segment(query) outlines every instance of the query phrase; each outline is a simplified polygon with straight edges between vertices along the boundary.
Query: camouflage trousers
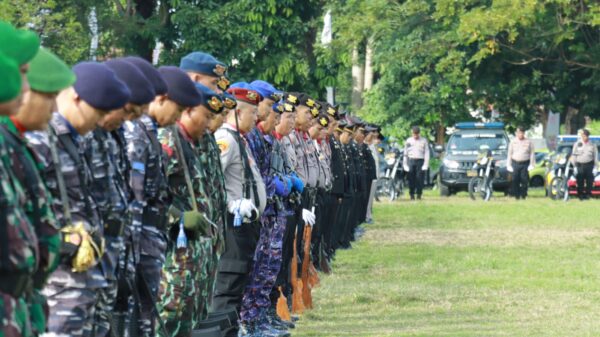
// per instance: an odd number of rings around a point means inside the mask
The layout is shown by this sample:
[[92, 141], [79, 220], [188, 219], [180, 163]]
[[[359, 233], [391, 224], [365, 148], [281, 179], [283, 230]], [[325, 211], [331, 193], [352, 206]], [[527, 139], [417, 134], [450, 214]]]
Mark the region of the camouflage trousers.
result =
[[46, 298], [42, 295], [40, 290], [34, 289], [33, 293], [29, 302], [29, 313], [31, 321], [33, 336], [38, 336], [42, 333], [46, 331], [48, 315], [49, 315], [49, 310]]
[[251, 273], [250, 280], [244, 292], [240, 314], [240, 318], [241, 322], [246, 323], [255, 322], [264, 317], [271, 304], [270, 296], [280, 270], [282, 262], [282, 247], [286, 224], [286, 220], [285, 216], [262, 216], [261, 221], [262, 225], [259, 241], [255, 252], [254, 263]]
[[107, 287], [100, 288], [97, 293], [97, 301], [95, 305], [94, 332], [94, 337], [103, 337], [107, 336], [111, 327], [111, 316], [114, 310], [117, 294], [118, 287], [116, 274], [123, 245], [123, 238], [105, 237], [106, 245], [106, 249], [101, 261], [103, 270], [107, 281]]
[[53, 333], [53, 336], [64, 336], [85, 337], [92, 336], [94, 314], [96, 299], [96, 289], [92, 289], [66, 286], [60, 284], [56, 284], [51, 282], [44, 288], [43, 293], [47, 298], [50, 308], [50, 313], [48, 321], [48, 331]]
[[167, 238], [165, 233], [154, 227], [144, 227], [141, 234], [140, 243], [140, 259], [136, 266], [137, 279], [138, 281], [136, 285], [140, 292], [140, 304], [139, 337], [155, 337], [156, 313], [156, 306], [160, 284], [162, 268], [165, 261], [165, 256], [167, 245]]
[[163, 337], [190, 336], [198, 321], [205, 319], [208, 311], [209, 267], [212, 254], [212, 240], [208, 238], [200, 238], [196, 240], [189, 240], [186, 248], [176, 248], [174, 244], [169, 246], [161, 280], [159, 296], [159, 310], [167, 331], [158, 330], [158, 336]]
[[9, 295], [0, 292], [0, 337], [29, 337], [33, 336], [32, 334], [29, 316], [29, 311], [27, 305], [23, 299], [16, 299]]
[[126, 328], [122, 336], [130, 336], [128, 328], [134, 324], [131, 320], [137, 318], [136, 330], [133, 334], [140, 337], [155, 337], [156, 313], [162, 268], [165, 261], [165, 255], [167, 247], [167, 238], [164, 232], [152, 226], [144, 226], [138, 231], [125, 231], [125, 244], [119, 259], [119, 267], [117, 277], [119, 283], [130, 283], [129, 289], [118, 288], [117, 301], [113, 315], [119, 316], [119, 319]]

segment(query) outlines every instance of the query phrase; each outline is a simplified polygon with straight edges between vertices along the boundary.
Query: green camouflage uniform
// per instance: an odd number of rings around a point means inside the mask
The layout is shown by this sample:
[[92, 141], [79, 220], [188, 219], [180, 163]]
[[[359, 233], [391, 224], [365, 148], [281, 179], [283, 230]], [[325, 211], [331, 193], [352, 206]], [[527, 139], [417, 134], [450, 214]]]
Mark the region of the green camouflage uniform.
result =
[[[207, 196], [204, 172], [196, 154], [198, 144], [187, 135], [182, 126], [178, 125], [183, 154], [178, 154], [173, 131], [169, 128], [159, 129], [159, 139], [168, 157], [167, 173], [169, 185], [174, 195], [173, 206], [177, 211], [171, 212], [171, 228], [168, 233], [170, 237], [166, 260], [163, 269], [160, 291], [159, 309], [168, 331], [173, 336], [189, 336], [199, 320], [206, 318], [208, 305], [208, 274], [209, 262], [212, 256], [213, 232], [210, 228], [203, 233], [184, 231], [187, 241], [186, 248], [177, 248], [177, 239], [180, 234], [179, 217], [174, 213], [194, 210], [191, 202], [195, 202], [199, 211], [209, 216], [213, 208], [211, 200]], [[182, 165], [179, 160], [179, 155], [184, 155], [186, 160], [193, 186], [196, 200], [192, 201], [186, 183]], [[163, 337], [163, 332], [159, 330], [159, 335]]]
[[55, 270], [59, 262], [60, 236], [55, 217], [51, 209], [52, 198], [40, 175], [41, 165], [36, 159], [35, 155], [27, 145], [27, 141], [19, 132], [12, 121], [7, 117], [0, 117], [0, 124], [5, 125], [4, 133], [6, 143], [12, 163], [15, 176], [24, 187], [27, 198], [25, 212], [30, 222], [34, 227], [38, 239], [39, 261], [33, 280], [32, 292], [28, 294], [28, 302], [33, 333], [37, 335], [46, 330], [46, 315], [47, 307], [45, 298], [40, 292], [45, 284], [48, 276]]
[[23, 297], [31, 288], [31, 280], [39, 263], [39, 252], [38, 241], [35, 229], [29, 220], [25, 211], [28, 205], [27, 196], [25, 189], [16, 177], [12, 169], [13, 165], [11, 153], [7, 145], [6, 130], [4, 126], [0, 125], [1, 130], [0, 135], [0, 337], [28, 337], [32, 335], [28, 309]]
[[198, 156], [202, 164], [202, 167], [205, 171], [205, 183], [207, 192], [214, 206], [211, 210], [209, 217], [218, 227], [213, 242], [213, 253], [209, 263], [209, 281], [208, 286], [209, 302], [211, 302], [216, 278], [217, 267], [219, 262], [220, 257], [225, 247], [224, 242], [224, 225], [227, 214], [227, 202], [225, 188], [225, 182], [220, 160], [220, 151], [213, 134], [208, 131], [202, 139], [198, 148]]

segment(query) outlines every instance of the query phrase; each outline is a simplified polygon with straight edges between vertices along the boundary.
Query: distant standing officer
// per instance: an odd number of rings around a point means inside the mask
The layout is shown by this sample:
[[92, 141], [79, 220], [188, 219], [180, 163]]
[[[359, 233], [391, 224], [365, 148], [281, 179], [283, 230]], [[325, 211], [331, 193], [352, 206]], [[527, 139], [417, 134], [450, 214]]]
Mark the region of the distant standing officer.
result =
[[412, 126], [412, 136], [406, 140], [403, 158], [403, 167], [405, 172], [408, 172], [409, 190], [411, 200], [414, 200], [416, 195], [417, 199], [421, 199], [424, 180], [424, 172], [428, 171], [430, 157], [428, 141], [424, 138], [420, 136], [420, 128], [417, 126]]
[[533, 142], [525, 137], [525, 128], [522, 126], [518, 126], [516, 132], [516, 138], [511, 141], [508, 150], [507, 169], [509, 172], [513, 172], [512, 183], [512, 190], [514, 195], [517, 200], [527, 198], [528, 181], [529, 177], [528, 172], [534, 168], [535, 160], [535, 151]]
[[[571, 160], [575, 166], [575, 170], [577, 182], [577, 189], [579, 200], [589, 199], [592, 190], [596, 168], [598, 157], [598, 150], [596, 145], [589, 140], [590, 130], [583, 130], [582, 132], [581, 139], [573, 147]], [[584, 190], [584, 181], [585, 183], [585, 193]]]

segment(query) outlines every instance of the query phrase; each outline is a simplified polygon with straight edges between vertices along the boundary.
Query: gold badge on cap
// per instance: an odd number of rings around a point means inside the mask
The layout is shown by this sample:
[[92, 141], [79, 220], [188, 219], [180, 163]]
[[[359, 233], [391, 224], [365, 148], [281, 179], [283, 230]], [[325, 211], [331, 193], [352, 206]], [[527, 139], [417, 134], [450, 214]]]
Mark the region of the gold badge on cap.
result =
[[222, 90], [224, 91], [228, 89], [230, 85], [230, 81], [226, 78], [227, 77], [221, 76], [217, 82], [217, 86]]
[[215, 96], [213, 96], [207, 103], [213, 111], [219, 112], [223, 107], [223, 103]]
[[298, 100], [298, 98], [296, 96], [292, 95], [288, 95], [287, 99], [290, 103], [295, 104], [297, 104]]
[[232, 109], [236, 107], [237, 106], [237, 102], [236, 101], [229, 98], [225, 98], [224, 103], [225, 107], [228, 109]]
[[315, 105], [315, 101], [309, 98], [308, 100], [307, 98], [306, 105], [306, 106], [310, 107], [314, 107]]
[[330, 107], [329, 107], [327, 111], [329, 115], [334, 116], [336, 111], [334, 108]]
[[327, 126], [329, 121], [325, 117], [321, 117], [319, 120], [320, 124], [324, 127], [326, 127]]
[[246, 95], [246, 98], [252, 101], [256, 101], [258, 97], [256, 92], [252, 91], [248, 91]]
[[226, 67], [220, 64], [217, 64], [213, 70], [214, 73], [218, 76], [223, 76], [225, 72], [227, 69]]
[[294, 107], [293, 105], [288, 103], [284, 103], [283, 107], [286, 112], [292, 112], [294, 111]]
[[314, 119], [315, 118], [319, 115], [319, 110], [316, 108], [312, 108], [310, 111]]

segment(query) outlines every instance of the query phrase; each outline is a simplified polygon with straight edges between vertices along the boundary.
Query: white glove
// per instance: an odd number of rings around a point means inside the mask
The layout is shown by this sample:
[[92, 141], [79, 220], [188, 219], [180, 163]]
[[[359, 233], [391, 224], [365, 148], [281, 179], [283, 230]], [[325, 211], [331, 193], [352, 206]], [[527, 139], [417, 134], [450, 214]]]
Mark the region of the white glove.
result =
[[598, 168], [594, 168], [592, 172], [594, 176], [596, 176], [598, 172], [597, 169]]
[[507, 171], [512, 173], [514, 171], [512, 166], [507, 166]]
[[403, 165], [403, 168], [405, 172], [409, 172], [409, 166], [407, 165]]
[[250, 199], [237, 199], [239, 200], [230, 201], [228, 204], [228, 211], [233, 214], [235, 214], [235, 211], [239, 208], [240, 215], [247, 218], [251, 218], [252, 217], [252, 213], [254, 210], [257, 214], [259, 212], [258, 211], [253, 203]]
[[428, 166], [427, 165], [423, 165], [422, 168], [423, 172], [424, 171], [428, 170]]
[[528, 167], [528, 171], [532, 171], [534, 168], [535, 167], [531, 165], [529, 166]]
[[578, 170], [577, 167], [574, 167], [574, 175], [577, 175], [578, 174]]
[[307, 223], [312, 226], [314, 226], [316, 218], [315, 214], [311, 211], [307, 209], [303, 209], [302, 212], [302, 217], [305, 223]]

